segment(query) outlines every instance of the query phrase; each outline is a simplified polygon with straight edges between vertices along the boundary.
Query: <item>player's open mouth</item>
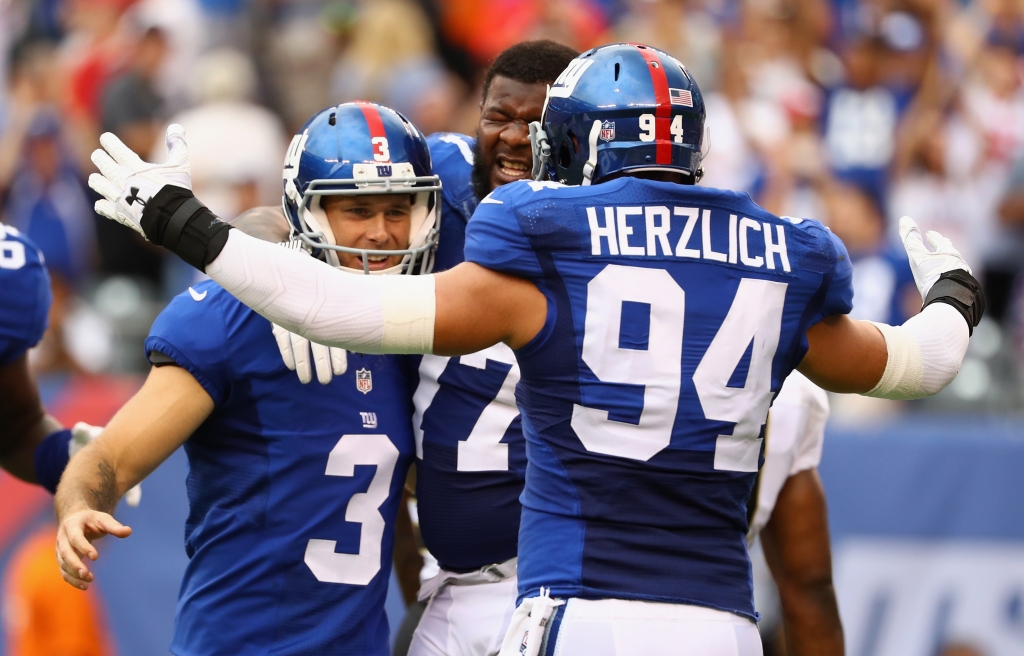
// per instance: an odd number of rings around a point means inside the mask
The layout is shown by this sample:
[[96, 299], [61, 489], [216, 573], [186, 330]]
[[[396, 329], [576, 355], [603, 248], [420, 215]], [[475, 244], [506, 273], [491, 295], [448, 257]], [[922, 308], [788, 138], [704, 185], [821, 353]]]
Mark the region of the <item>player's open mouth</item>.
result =
[[526, 163], [505, 158], [506, 157], [497, 157], [497, 168], [502, 177], [508, 178], [511, 181], [520, 179], [526, 177], [530, 171], [530, 165]]
[[390, 256], [378, 255], [367, 255], [368, 267], [371, 270], [379, 270], [387, 267], [387, 262]]

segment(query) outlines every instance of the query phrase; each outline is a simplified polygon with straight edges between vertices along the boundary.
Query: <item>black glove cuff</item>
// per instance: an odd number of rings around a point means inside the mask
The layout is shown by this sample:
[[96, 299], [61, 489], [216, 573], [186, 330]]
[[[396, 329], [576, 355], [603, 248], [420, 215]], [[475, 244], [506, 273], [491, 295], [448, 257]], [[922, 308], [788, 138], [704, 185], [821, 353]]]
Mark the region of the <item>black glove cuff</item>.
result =
[[941, 302], [952, 306], [960, 312], [968, 323], [969, 333], [973, 336], [973, 328], [979, 324], [985, 310], [986, 304], [984, 293], [980, 284], [970, 273], [963, 269], [958, 269], [941, 274], [938, 280], [931, 288], [922, 306], [922, 310], [933, 302]]
[[183, 260], [201, 271], [218, 256], [226, 243], [230, 226], [221, 220], [196, 199], [190, 190], [172, 185], [164, 185], [147, 203], [143, 210], [141, 224], [147, 239], [179, 255]]

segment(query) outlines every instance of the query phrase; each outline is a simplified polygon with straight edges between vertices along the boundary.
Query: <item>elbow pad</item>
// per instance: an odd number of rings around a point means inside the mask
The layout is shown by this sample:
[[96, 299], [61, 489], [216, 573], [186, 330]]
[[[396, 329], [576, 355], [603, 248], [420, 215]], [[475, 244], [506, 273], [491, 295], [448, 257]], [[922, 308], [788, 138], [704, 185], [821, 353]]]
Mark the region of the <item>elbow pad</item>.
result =
[[894, 400], [922, 398], [936, 394], [954, 379], [959, 370], [967, 349], [970, 334], [969, 327], [959, 309], [948, 303], [932, 303], [901, 326], [892, 326], [873, 322], [885, 339], [888, 357], [884, 373], [876, 386], [863, 395]]

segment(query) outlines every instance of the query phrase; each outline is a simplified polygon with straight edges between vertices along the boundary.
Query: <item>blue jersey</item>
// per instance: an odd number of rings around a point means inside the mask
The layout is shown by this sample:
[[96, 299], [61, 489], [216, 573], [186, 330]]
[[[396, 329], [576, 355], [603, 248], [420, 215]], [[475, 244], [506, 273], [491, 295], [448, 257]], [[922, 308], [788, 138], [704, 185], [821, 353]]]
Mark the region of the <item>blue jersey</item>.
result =
[[[415, 358], [421, 378], [413, 399], [415, 409], [414, 422], [419, 460], [417, 467], [417, 498], [421, 532], [425, 545], [446, 571], [466, 572], [516, 557], [521, 506], [519, 502], [526, 468], [525, 446], [514, 392], [520, 373], [511, 349], [499, 344], [482, 352], [457, 358], [428, 355]], [[434, 172], [442, 178], [442, 229], [434, 270], [446, 270], [463, 261], [464, 231], [477, 202], [471, 187], [474, 139], [460, 135], [442, 134], [429, 137]]]
[[184, 539], [189, 562], [182, 582], [171, 651], [178, 655], [348, 654], [388, 655], [389, 630], [384, 608], [391, 568], [394, 521], [414, 449], [405, 358], [348, 354], [348, 372], [326, 385], [304, 385], [284, 366], [268, 322], [209, 280], [176, 297], [156, 320], [144, 347], [154, 363], [168, 358], [191, 373], [213, 399], [216, 408], [184, 445], [190, 466], [187, 486], [190, 508]]
[[466, 232], [466, 259], [482, 266], [532, 280], [548, 299], [548, 321], [534, 340], [516, 353], [523, 377], [517, 392], [527, 446], [528, 463], [519, 546], [519, 594], [536, 595], [540, 586], [550, 587], [552, 596], [640, 599], [708, 606], [754, 617], [750, 568], [746, 551], [747, 503], [760, 463], [763, 426], [772, 398], [806, 351], [806, 330], [826, 315], [849, 312], [852, 299], [849, 262], [844, 246], [817, 222], [779, 219], [753, 203], [746, 194], [625, 177], [591, 187], [564, 187], [553, 183], [519, 182], [502, 187], [483, 199]]
[[47, 327], [48, 313], [52, 298], [49, 278], [42, 254], [32, 242], [18, 232], [15, 228], [0, 224], [0, 365], [5, 365], [19, 358], [29, 349], [40, 341]]

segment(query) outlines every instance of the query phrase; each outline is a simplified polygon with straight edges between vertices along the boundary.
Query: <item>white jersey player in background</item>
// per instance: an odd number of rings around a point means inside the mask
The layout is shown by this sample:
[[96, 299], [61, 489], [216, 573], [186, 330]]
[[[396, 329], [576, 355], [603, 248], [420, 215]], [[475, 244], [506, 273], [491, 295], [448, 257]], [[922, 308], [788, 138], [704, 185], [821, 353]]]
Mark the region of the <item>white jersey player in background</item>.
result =
[[822, 454], [825, 426], [829, 416], [828, 395], [796, 370], [786, 380], [771, 407], [765, 431], [765, 456], [748, 507], [750, 522], [748, 544], [752, 546], [759, 540], [778, 592], [787, 652], [791, 656], [843, 656], [844, 640], [832, 578], [831, 551], [825, 495], [817, 470]]

